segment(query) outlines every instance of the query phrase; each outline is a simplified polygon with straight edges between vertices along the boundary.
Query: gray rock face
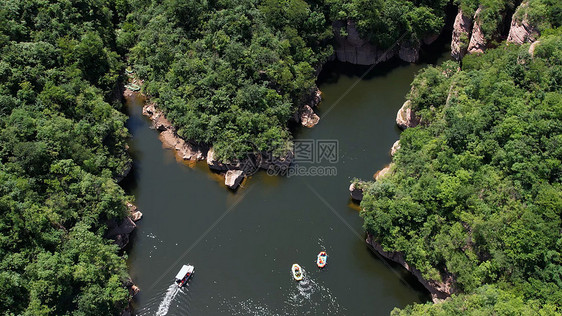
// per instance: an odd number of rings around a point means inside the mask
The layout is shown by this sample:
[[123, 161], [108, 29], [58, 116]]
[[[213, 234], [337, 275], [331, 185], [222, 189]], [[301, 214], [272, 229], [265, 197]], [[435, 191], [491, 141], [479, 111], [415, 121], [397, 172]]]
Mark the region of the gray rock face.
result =
[[472, 54], [473, 53], [483, 53], [486, 47], [487, 43], [483, 32], [481, 28], [481, 23], [479, 15], [482, 10], [481, 5], [476, 11], [473, 18], [474, 24], [472, 29], [472, 33], [470, 41], [468, 48], [468, 52]]
[[122, 249], [129, 243], [129, 236], [136, 227], [136, 225], [131, 218], [126, 217], [120, 222], [115, 221], [117, 220], [112, 220], [108, 221], [108, 231], [106, 234], [106, 238], [113, 239], [116, 244]]
[[244, 172], [241, 170], [228, 170], [225, 175], [225, 185], [229, 188], [234, 190], [234, 189], [238, 188], [245, 176]]
[[370, 245], [373, 251], [385, 258], [401, 265], [407, 270], [415, 276], [418, 280], [430, 293], [434, 302], [438, 302], [449, 297], [456, 292], [454, 279], [452, 275], [447, 275], [440, 280], [426, 280], [420, 271], [406, 262], [402, 253], [398, 252], [385, 251], [381, 245], [374, 240], [374, 238], [369, 233], [366, 241], [368, 245]]
[[401, 43], [400, 48], [398, 54], [400, 58], [404, 61], [412, 63], [417, 61], [419, 58], [420, 42], [416, 41], [410, 41], [412, 40], [408, 41], [405, 41]]
[[458, 12], [455, 18], [451, 42], [451, 56], [456, 60], [461, 60], [464, 55], [466, 54], [468, 46], [468, 41], [470, 37], [470, 33], [472, 26], [472, 22], [470, 17], [464, 15], [460, 7], [459, 6]]
[[[512, 19], [508, 36], [507, 41], [511, 43], [519, 44], [528, 43], [534, 42], [538, 37], [539, 33], [538, 29], [534, 26], [529, 23], [528, 17], [526, 12], [524, 12], [528, 6], [528, 2], [523, 2], [518, 8]], [[518, 18], [519, 15], [523, 15], [521, 19]]]
[[[357, 29], [354, 21], [349, 20], [347, 21], [336, 21], [332, 23], [336, 45], [335, 46], [335, 55], [337, 60], [354, 64], [363, 65], [370, 65], [385, 61], [391, 58], [396, 54], [396, 50], [392, 50], [385, 54], [385, 50], [378, 49], [376, 46], [361, 38]], [[342, 37], [342, 29], [347, 35]]]
[[414, 127], [418, 125], [420, 121], [420, 118], [415, 115], [414, 111], [410, 108], [410, 104], [411, 104], [410, 100], [407, 100], [402, 106], [397, 113], [396, 119], [396, 123], [401, 129], [405, 129], [409, 127]]

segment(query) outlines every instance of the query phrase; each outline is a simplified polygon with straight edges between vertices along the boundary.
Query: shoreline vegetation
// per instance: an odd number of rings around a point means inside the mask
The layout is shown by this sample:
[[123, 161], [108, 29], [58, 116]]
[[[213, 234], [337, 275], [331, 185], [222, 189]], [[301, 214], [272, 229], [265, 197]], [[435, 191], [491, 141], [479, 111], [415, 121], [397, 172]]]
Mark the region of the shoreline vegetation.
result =
[[[126, 59], [144, 84], [134, 83], [160, 107], [151, 113], [165, 119], [169, 125], [156, 128], [209, 148], [206, 158], [210, 167], [231, 176], [227, 181], [236, 187], [246, 171], [236, 167], [247, 153], [258, 153], [260, 166], [290, 163], [290, 121], [312, 126], [319, 120], [312, 108], [320, 101], [315, 81], [323, 64], [330, 59], [366, 65], [396, 57], [414, 63], [424, 45], [430, 45], [443, 30], [449, 1], [419, 3], [386, 0], [375, 3], [358, 0], [218, 1], [214, 2], [126, 0], [64, 1], [12, 1], [0, 3], [0, 80], [0, 230], [1, 236], [0, 309], [8, 314], [53, 315], [114, 315], [131, 313], [127, 304], [137, 290], [128, 276], [123, 247], [140, 216], [118, 183], [131, 168], [121, 96]], [[429, 280], [438, 279], [444, 270], [454, 276], [456, 296], [441, 305], [415, 305], [394, 313], [440, 312], [463, 307], [497, 311], [503, 297], [521, 311], [541, 309], [544, 313], [556, 312], [560, 305], [560, 252], [554, 233], [558, 233], [561, 203], [559, 177], [560, 153], [556, 152], [560, 119], [560, 3], [550, 0], [532, 0], [521, 3], [507, 0], [481, 1], [460, 0], [453, 28], [452, 53], [462, 64], [462, 70], [450, 63], [440, 68], [429, 67], [415, 79], [409, 98], [412, 113], [421, 116], [420, 127], [405, 130], [396, 149], [395, 164], [378, 182], [361, 184], [366, 229], [385, 251], [398, 251]], [[486, 167], [490, 180], [480, 198], [464, 200], [471, 192], [441, 190], [443, 195], [436, 198], [446, 209], [423, 204], [423, 208], [445, 212], [434, 216], [438, 224], [419, 240], [411, 235], [425, 229], [413, 199], [399, 195], [427, 169], [415, 159], [407, 160], [407, 154], [422, 150], [446, 149], [460, 161], [443, 161], [443, 181], [452, 189], [471, 180], [470, 167], [487, 159], [499, 164], [496, 175]], [[494, 131], [506, 147], [501, 157], [478, 156], [496, 145], [467, 125], [446, 125], [467, 120], [487, 132], [494, 122], [478, 125], [481, 113], [465, 116], [481, 100], [481, 109], [500, 110], [507, 118]], [[409, 234], [399, 235], [403, 225], [392, 226], [392, 218], [385, 213], [388, 200], [397, 203], [395, 218], [402, 223], [412, 223]], [[524, 102], [494, 98], [500, 94], [519, 96]], [[496, 71], [501, 80], [484, 71], [496, 67], [496, 62], [506, 67]], [[523, 46], [519, 48], [497, 44], [505, 38]], [[462, 207], [483, 210], [481, 214], [464, 215]], [[441, 128], [454, 134], [426, 134], [432, 128]], [[520, 148], [529, 150], [520, 157], [508, 156]], [[540, 139], [535, 147], [527, 142], [529, 134]], [[470, 144], [479, 150], [464, 153], [462, 149]], [[539, 147], [544, 159], [525, 161], [536, 156]], [[482, 52], [497, 45], [482, 56], [463, 55]], [[489, 88], [495, 80], [506, 85]], [[536, 250], [524, 248], [521, 243], [536, 246]], [[195, 152], [195, 159], [203, 158], [203, 151]], [[448, 231], [435, 235], [441, 225]], [[519, 118], [529, 125], [517, 127]], [[510, 135], [521, 135], [510, 144]], [[490, 194], [499, 185], [500, 195]], [[505, 228], [517, 224], [518, 231]], [[529, 109], [534, 116], [523, 116]]]
[[560, 314], [561, 284], [558, 277], [561, 267], [558, 244], [562, 210], [560, 155], [558, 143], [562, 134], [562, 87], [560, 83], [562, 36], [559, 29], [547, 31], [532, 44], [500, 46], [481, 55], [465, 56], [461, 68], [450, 62], [422, 70], [414, 80], [407, 101], [397, 114], [397, 124], [406, 129], [394, 150], [392, 168], [373, 182], [354, 181], [350, 189], [352, 196], [361, 197], [361, 213], [369, 236], [367, 242], [384, 257], [399, 263], [412, 272], [431, 293], [435, 304], [415, 304], [392, 312], [397, 315], [445, 314], [449, 311], [496, 313], [527, 313]]

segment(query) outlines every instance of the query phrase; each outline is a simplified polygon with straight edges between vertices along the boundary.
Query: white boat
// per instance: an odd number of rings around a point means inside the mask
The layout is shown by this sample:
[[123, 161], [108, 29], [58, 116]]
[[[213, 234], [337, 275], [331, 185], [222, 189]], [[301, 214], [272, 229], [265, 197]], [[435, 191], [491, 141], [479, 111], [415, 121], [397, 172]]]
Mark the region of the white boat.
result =
[[188, 280], [192, 275], [194, 272], [194, 266], [190, 265], [183, 265], [179, 272], [178, 273], [175, 278], [175, 281], [178, 286], [178, 287], [182, 287]]
[[297, 264], [296, 263], [292, 265], [292, 269], [291, 269], [293, 276], [296, 281], [301, 281], [303, 278], [302, 268]]

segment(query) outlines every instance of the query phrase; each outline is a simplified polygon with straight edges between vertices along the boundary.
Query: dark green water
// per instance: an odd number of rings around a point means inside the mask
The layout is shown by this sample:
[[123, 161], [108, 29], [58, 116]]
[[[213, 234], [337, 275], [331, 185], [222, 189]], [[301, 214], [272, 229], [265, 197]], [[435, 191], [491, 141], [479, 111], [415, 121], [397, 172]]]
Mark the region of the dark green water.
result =
[[[389, 149], [400, 134], [394, 123], [396, 113], [402, 104], [414, 75], [424, 65], [404, 65], [386, 69], [379, 67], [363, 80], [335, 68], [323, 71], [321, 87], [324, 99], [319, 109], [321, 123], [312, 129], [297, 129], [296, 139], [337, 140], [339, 145], [339, 160], [336, 164], [337, 176], [282, 177], [268, 176], [264, 171], [254, 175], [235, 194], [222, 186], [222, 179], [209, 172], [205, 162], [190, 166], [177, 162], [172, 151], [163, 148], [156, 131], [149, 128], [149, 121], [141, 115], [142, 100], [132, 99], [129, 103], [130, 118], [128, 126], [133, 136], [130, 144], [135, 161], [134, 171], [126, 185], [144, 214], [133, 237], [133, 244], [129, 253], [130, 275], [142, 291], [135, 298], [136, 311], [142, 315], [274, 315], [386, 315], [394, 308], [425, 300], [427, 296], [404, 270], [380, 260], [367, 248], [357, 207], [350, 202], [348, 187], [353, 176], [371, 180], [373, 173], [390, 162]], [[178, 292], [172, 285], [175, 274], [185, 262], [195, 265], [195, 274], [188, 287]], [[298, 283], [291, 278], [290, 268], [293, 263], [299, 263], [306, 272], [306, 281]], [[325, 249], [329, 255], [327, 267], [320, 272], [315, 264], [316, 254]], [[355, 84], [349, 94], [344, 93]]]

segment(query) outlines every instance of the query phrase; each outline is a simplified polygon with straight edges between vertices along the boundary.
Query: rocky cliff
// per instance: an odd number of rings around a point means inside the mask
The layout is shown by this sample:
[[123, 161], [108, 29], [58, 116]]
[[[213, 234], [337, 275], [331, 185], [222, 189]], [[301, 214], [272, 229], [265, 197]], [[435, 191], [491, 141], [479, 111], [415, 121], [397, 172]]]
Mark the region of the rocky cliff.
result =
[[[481, 5], [477, 9], [472, 17], [469, 16], [459, 7], [457, 15], [454, 22], [451, 43], [451, 55], [454, 59], [459, 60], [467, 53], [482, 53], [490, 44], [489, 38], [494, 37], [494, 40], [506, 39], [505, 34], [502, 38], [503, 31], [509, 22], [509, 15], [506, 11], [501, 13], [501, 18], [502, 22], [498, 24], [498, 29], [492, 34], [485, 34], [482, 28], [482, 23], [481, 16], [486, 8]], [[537, 27], [531, 23], [526, 12], [529, 6], [528, 1], [520, 4], [515, 12], [511, 17], [511, 21], [507, 38], [507, 42], [516, 44], [531, 43], [535, 41], [539, 36], [539, 31]]]
[[[361, 65], [371, 65], [386, 61], [396, 56], [407, 62], [416, 62], [419, 58], [419, 52], [421, 45], [420, 41], [410, 40], [404, 40], [387, 49], [382, 49], [372, 44], [361, 37], [354, 21], [349, 20], [345, 21], [336, 21], [332, 23], [335, 43], [334, 47], [336, 60]], [[432, 35], [423, 40], [424, 44], [429, 44], [436, 40], [436, 36]]]
[[402, 129], [404, 129], [417, 126], [420, 122], [421, 119], [415, 113], [411, 108], [411, 101], [407, 99], [397, 113], [396, 120], [396, 124]]
[[508, 35], [507, 41], [511, 43], [520, 44], [533, 42], [539, 37], [539, 32], [537, 28], [530, 23], [529, 19], [527, 14], [528, 2], [523, 2], [517, 9], [513, 16]]
[[451, 45], [451, 56], [457, 60], [461, 60], [462, 58], [467, 52], [472, 26], [472, 20], [470, 16], [465, 15], [459, 6], [458, 11], [454, 21], [452, 34]]
[[440, 301], [449, 297], [456, 292], [454, 279], [452, 275], [448, 275], [442, 276], [442, 280], [426, 280], [420, 271], [406, 262], [402, 253], [391, 251], [385, 251], [381, 245], [369, 234], [368, 235], [366, 241], [368, 245], [372, 248], [372, 250], [379, 254], [386, 259], [398, 263], [415, 276], [420, 283], [429, 291], [434, 302]]
[[472, 29], [470, 41], [468, 47], [468, 53], [483, 53], [486, 48], [487, 42], [486, 38], [482, 29], [482, 24], [480, 15], [482, 11], [482, 6], [479, 6], [474, 15], [473, 19], [474, 23]]

